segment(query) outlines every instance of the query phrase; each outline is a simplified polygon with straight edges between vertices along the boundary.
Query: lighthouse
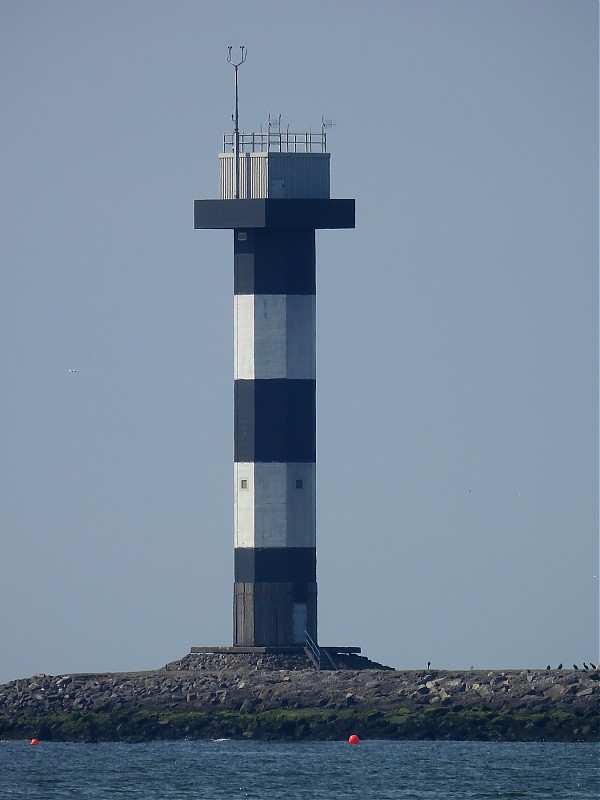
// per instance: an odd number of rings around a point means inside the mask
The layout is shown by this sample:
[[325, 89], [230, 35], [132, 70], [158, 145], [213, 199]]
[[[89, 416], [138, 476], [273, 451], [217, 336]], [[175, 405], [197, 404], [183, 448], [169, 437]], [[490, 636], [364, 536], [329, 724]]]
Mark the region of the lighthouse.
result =
[[266, 131], [240, 133], [238, 123], [237, 68], [245, 59], [245, 49], [236, 70], [236, 105], [233, 134], [225, 134], [219, 160], [219, 198], [195, 201], [194, 222], [195, 229], [227, 229], [233, 231], [234, 339], [234, 401], [233, 468], [234, 540], [233, 649], [293, 649], [317, 642], [316, 503], [316, 229], [354, 228], [354, 200], [330, 198], [330, 159], [325, 122], [317, 133], [282, 130], [280, 118], [270, 119]]

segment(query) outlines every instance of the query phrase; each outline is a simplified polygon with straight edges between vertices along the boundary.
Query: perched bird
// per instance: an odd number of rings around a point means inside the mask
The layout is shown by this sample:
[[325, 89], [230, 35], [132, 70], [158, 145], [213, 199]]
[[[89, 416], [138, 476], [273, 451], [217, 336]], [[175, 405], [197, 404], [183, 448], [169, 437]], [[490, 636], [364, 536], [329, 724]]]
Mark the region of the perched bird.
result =
[[588, 666], [585, 661], [584, 663], [583, 661], [583, 666], [584, 670], [588, 670]]
[[573, 664], [573, 669], [577, 670], [579, 669], [577, 665], [575, 664]]
[[551, 666], [549, 665], [547, 665], [546, 670], [550, 670], [551, 668]]
[[430, 668], [431, 663], [429, 660], [427, 663], [427, 670], [431, 669]]
[[591, 662], [590, 661], [590, 666], [592, 669], [596, 669], [597, 668], [596, 665]]
[[559, 668], [559, 670], [563, 668], [563, 667], [562, 663], [560, 663], [557, 668], [558, 670]]

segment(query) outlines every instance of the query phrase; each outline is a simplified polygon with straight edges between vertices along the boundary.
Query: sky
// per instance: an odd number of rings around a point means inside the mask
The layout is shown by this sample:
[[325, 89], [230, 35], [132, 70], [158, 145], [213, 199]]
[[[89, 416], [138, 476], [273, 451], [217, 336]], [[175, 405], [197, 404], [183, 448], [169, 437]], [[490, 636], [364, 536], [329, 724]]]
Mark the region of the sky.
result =
[[400, 669], [536, 668], [598, 660], [598, 9], [595, 0], [307, 0], [301, 3], [228, 0], [4, 0], [0, 5], [1, 196], [0, 231], [0, 683], [29, 675], [154, 669], [185, 655], [191, 646], [232, 644], [233, 539], [233, 243], [230, 231], [193, 231], [193, 200], [216, 197], [221, 134], [231, 132], [234, 97], [227, 47], [245, 45], [248, 56], [240, 71], [240, 129], [250, 132], [265, 126], [270, 111], [292, 130], [319, 130], [322, 116], [336, 121], [328, 136], [333, 197], [356, 197], [356, 230], [317, 232], [317, 556], [320, 644], [358, 646], [372, 659]]

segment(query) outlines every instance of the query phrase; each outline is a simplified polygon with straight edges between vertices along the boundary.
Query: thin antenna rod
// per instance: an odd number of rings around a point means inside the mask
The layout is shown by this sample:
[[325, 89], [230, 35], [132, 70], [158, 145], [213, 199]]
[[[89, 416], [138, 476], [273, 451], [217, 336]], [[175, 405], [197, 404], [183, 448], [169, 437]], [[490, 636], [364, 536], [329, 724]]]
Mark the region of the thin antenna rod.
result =
[[234, 125], [234, 148], [235, 170], [235, 199], [239, 199], [239, 124], [238, 101], [238, 68], [246, 61], [247, 51], [244, 46], [240, 46], [240, 60], [236, 63], [232, 61], [232, 46], [229, 45], [227, 61], [234, 67], [235, 73], [235, 113], [233, 117]]

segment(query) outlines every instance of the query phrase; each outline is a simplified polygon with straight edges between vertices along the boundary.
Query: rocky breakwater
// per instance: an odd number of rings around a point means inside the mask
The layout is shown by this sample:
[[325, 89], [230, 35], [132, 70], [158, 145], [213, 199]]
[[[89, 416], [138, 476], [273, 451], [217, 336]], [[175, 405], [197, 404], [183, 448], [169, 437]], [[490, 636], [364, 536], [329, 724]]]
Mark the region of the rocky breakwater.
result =
[[[273, 717], [275, 712], [289, 720], [310, 711], [312, 722], [369, 717], [379, 735], [397, 735], [383, 729], [392, 719], [407, 734], [406, 722], [411, 719], [473, 718], [473, 714], [488, 714], [490, 719], [509, 714], [514, 718], [550, 717], [554, 720], [585, 719], [590, 737], [598, 736], [598, 702], [600, 698], [600, 670], [572, 670], [410, 671], [394, 670], [356, 656], [338, 659], [338, 669], [317, 671], [302, 657], [203, 654], [191, 655], [153, 671], [129, 673], [36, 675], [0, 686], [0, 735], [15, 735], [32, 720], [67, 720], [67, 716], [116, 715], [120, 720], [134, 712], [168, 715], [187, 714], [189, 723], [184, 735], [195, 735], [190, 716], [196, 714], [206, 721]], [[245, 736], [249, 728], [243, 726], [234, 730]], [[310, 735], [321, 738], [313, 724]], [[230, 732], [212, 728], [208, 733]]]

